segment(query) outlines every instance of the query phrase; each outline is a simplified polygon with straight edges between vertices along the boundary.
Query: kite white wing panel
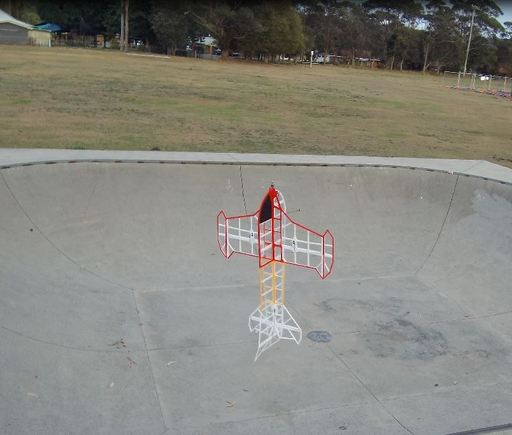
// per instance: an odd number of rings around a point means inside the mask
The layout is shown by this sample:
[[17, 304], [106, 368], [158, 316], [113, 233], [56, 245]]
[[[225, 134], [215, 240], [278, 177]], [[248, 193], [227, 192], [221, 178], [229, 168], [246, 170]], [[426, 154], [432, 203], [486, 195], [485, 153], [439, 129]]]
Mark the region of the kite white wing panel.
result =
[[227, 217], [222, 210], [217, 217], [217, 238], [219, 246], [224, 256], [228, 258], [234, 253], [238, 253], [258, 257], [258, 218], [257, 214], [231, 217]]
[[282, 245], [283, 261], [287, 263], [305, 267], [315, 269], [321, 278], [325, 278], [331, 273], [334, 259], [334, 239], [329, 230], [322, 234], [316, 232], [294, 221], [283, 211], [282, 224], [283, 231]]

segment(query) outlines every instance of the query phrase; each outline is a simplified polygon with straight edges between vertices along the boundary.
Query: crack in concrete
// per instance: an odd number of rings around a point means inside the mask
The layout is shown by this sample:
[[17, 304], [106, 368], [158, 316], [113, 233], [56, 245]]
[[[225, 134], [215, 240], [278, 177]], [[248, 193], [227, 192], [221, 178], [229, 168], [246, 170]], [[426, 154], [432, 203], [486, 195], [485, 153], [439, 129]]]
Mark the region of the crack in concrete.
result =
[[451, 209], [459, 179], [460, 175], [457, 175], [456, 178], [451, 196], [447, 209], [447, 210], [436, 238], [432, 247], [429, 253], [419, 268], [415, 271], [414, 275], [417, 275], [423, 269], [435, 250], [443, 232]]

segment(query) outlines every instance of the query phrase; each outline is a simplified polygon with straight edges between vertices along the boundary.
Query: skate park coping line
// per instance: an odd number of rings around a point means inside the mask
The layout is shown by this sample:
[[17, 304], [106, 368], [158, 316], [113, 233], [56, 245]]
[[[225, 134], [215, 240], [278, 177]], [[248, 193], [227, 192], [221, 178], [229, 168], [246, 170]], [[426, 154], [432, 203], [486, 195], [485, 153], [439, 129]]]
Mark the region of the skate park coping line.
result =
[[391, 157], [347, 156], [339, 155], [297, 155], [275, 154], [234, 153], [188, 152], [142, 151], [77, 150], [61, 149], [0, 148], [0, 170], [10, 168], [36, 165], [70, 163], [142, 163], [165, 164], [199, 164], [232, 165], [296, 166], [309, 167], [365, 167], [390, 168], [431, 171], [478, 178], [495, 182], [512, 185], [512, 169], [507, 168], [484, 160], [470, 160], [446, 159]]

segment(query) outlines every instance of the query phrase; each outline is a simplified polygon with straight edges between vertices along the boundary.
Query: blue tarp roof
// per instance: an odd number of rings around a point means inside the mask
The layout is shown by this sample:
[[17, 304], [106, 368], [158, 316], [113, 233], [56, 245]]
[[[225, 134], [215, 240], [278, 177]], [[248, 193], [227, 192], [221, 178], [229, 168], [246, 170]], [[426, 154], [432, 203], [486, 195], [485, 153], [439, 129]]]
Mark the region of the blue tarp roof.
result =
[[61, 26], [57, 25], [59, 24], [51, 23], [42, 23], [35, 26], [33, 26], [37, 29], [42, 30], [46, 30], [52, 32], [58, 32], [62, 30]]

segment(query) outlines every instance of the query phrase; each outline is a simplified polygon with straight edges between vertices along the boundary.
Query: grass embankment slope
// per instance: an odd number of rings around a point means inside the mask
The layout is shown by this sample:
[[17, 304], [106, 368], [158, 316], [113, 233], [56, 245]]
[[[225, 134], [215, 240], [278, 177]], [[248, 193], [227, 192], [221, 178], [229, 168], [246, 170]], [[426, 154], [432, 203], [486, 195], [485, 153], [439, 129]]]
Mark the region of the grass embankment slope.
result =
[[503, 99], [448, 89], [440, 78], [420, 74], [362, 70], [320, 65], [311, 69], [303, 65], [269, 65], [176, 58], [140, 57], [111, 51], [0, 46], [0, 147], [92, 148], [97, 149], [153, 149], [169, 150], [368, 155], [484, 159], [512, 166], [512, 102]]

